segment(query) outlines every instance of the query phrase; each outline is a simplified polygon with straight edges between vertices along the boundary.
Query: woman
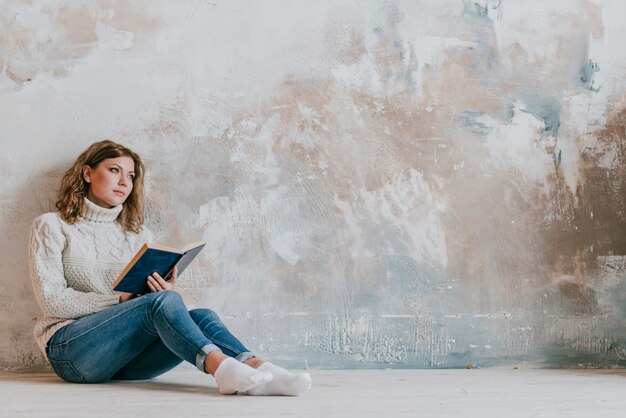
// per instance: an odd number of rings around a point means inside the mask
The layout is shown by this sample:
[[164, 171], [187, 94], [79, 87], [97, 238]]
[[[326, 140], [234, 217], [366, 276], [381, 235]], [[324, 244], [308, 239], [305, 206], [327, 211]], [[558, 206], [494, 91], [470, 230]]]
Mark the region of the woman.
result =
[[142, 296], [112, 291], [112, 284], [143, 242], [151, 241], [151, 234], [143, 225], [143, 194], [144, 166], [139, 156], [128, 148], [106, 139], [93, 144], [82, 153], [63, 177], [56, 207], [58, 212], [43, 214], [34, 220], [31, 234], [30, 269], [35, 294], [44, 314], [35, 327], [35, 339], [57, 375], [68, 382], [93, 383], [119, 379], [149, 379], [161, 375], [185, 360], [215, 377], [220, 394], [246, 393], [250, 395], [299, 395], [310, 388], [311, 380], [308, 373], [295, 374], [257, 358], [230, 332], [215, 313], [208, 309], [187, 310], [180, 295], [175, 292], [176, 271], [167, 283], [157, 272], [146, 278], [151, 293]]

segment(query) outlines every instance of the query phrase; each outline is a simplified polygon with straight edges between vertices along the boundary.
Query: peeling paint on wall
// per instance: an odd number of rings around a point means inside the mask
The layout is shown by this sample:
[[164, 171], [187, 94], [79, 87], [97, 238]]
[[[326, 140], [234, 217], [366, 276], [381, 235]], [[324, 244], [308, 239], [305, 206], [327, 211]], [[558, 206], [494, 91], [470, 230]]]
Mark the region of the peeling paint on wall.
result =
[[147, 162], [148, 223], [168, 245], [203, 239], [208, 243], [204, 254], [179, 280], [189, 306], [211, 306], [258, 353], [292, 367], [452, 367], [530, 361], [554, 365], [623, 366], [626, 356], [624, 261], [626, 254], [625, 192], [626, 186], [625, 30], [620, 19], [626, 6], [607, 0], [509, 2], [502, 0], [303, 2], [182, 2], [175, 7], [164, 1], [128, 4], [120, 1], [49, 2], [13, 0], [0, 18], [0, 199], [1, 263], [6, 273], [0, 280], [0, 369], [40, 369], [44, 364], [31, 337], [33, 322], [40, 313], [30, 289], [26, 263], [28, 230], [32, 218], [51, 209], [63, 169], [92, 141], [113, 137], [138, 151]]

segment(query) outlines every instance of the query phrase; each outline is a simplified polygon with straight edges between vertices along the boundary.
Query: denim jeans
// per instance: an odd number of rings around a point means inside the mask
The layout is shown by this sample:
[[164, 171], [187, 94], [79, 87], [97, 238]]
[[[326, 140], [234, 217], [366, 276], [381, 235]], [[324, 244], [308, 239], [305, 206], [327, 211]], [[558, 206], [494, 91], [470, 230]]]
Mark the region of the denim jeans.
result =
[[188, 311], [180, 295], [174, 291], [162, 291], [148, 294], [78, 319], [56, 331], [48, 343], [46, 351], [53, 369], [58, 376], [67, 381], [78, 383], [96, 383], [111, 380], [136, 380], [153, 378], [170, 370], [185, 360], [204, 371], [203, 362], [210, 351], [217, 350], [242, 362], [254, 356], [238, 339], [234, 337], [215, 313], [208, 309], [196, 309]]

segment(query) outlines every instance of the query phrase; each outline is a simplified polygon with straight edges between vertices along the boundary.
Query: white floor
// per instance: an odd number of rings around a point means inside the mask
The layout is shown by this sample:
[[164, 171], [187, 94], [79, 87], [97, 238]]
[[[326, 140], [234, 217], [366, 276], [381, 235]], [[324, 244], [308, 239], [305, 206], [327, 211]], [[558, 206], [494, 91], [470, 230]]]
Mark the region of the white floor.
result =
[[311, 371], [314, 387], [302, 397], [294, 398], [280, 397], [224, 396], [218, 395], [212, 378], [191, 370], [174, 371], [153, 381], [82, 385], [64, 383], [52, 374], [0, 374], [0, 417], [186, 417], [483, 417], [626, 417], [626, 370], [556, 370], [499, 368], [495, 369], [442, 370]]

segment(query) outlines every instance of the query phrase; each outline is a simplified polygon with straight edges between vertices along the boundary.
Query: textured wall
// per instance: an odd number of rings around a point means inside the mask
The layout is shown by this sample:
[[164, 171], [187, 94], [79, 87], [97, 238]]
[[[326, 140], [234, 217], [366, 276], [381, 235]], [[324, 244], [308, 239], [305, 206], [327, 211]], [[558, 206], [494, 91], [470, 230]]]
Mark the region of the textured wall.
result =
[[38, 369], [44, 365], [32, 339], [32, 324], [40, 313], [31, 290], [26, 263], [29, 225], [34, 217], [51, 209], [62, 172], [89, 143], [108, 137], [138, 150], [148, 165], [149, 225], [163, 234], [162, 243], [177, 244], [203, 239], [209, 243], [201, 259], [179, 280], [188, 304], [215, 307], [246, 342], [277, 362], [291, 366], [330, 367], [441, 367], [531, 360], [554, 364], [624, 365], [626, 360], [626, 207], [626, 52], [625, 3], [618, 1], [540, 0], [307, 1], [83, 1], [0, 1], [0, 213], [0, 369]]

